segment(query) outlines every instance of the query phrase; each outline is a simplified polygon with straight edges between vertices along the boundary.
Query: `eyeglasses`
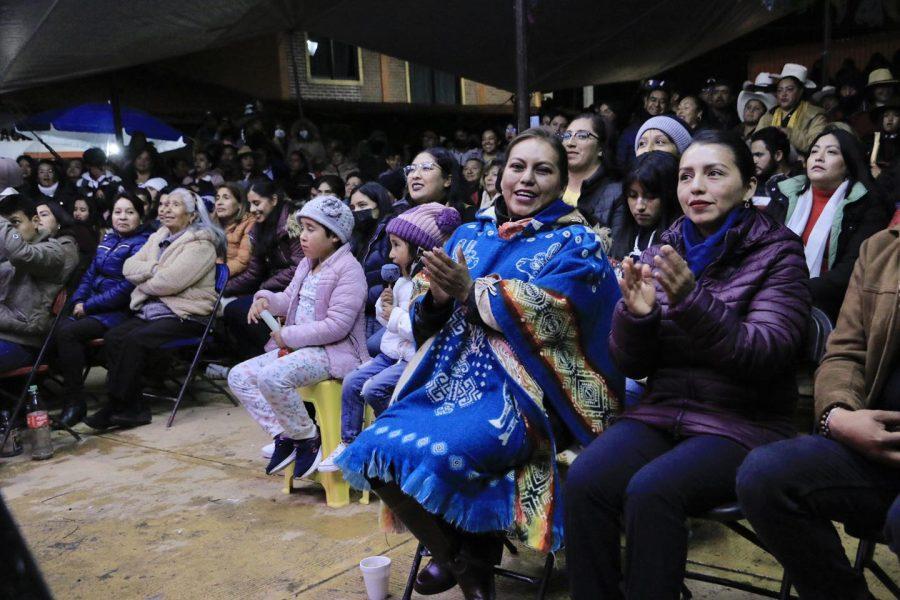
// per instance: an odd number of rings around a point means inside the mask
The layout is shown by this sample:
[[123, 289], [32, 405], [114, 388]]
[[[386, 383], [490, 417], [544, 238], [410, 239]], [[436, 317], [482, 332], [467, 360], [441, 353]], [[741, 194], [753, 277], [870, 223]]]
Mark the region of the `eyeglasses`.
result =
[[428, 173], [441, 168], [437, 163], [428, 161], [429, 162], [415, 163], [403, 167], [403, 172], [406, 177], [408, 177], [419, 169], [424, 173]]
[[600, 138], [596, 135], [588, 131], [582, 130], [578, 130], [580, 131], [572, 132], [566, 131], [557, 135], [564, 142], [566, 142], [573, 138], [573, 137], [579, 141], [586, 141], [591, 138], [595, 138], [599, 141]]

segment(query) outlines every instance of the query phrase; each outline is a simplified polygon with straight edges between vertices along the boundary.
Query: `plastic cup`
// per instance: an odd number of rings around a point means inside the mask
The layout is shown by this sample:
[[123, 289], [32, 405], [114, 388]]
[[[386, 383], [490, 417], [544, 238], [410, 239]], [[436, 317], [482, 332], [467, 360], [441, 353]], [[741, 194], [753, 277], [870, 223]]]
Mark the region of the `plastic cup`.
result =
[[391, 559], [385, 556], [373, 556], [362, 559], [359, 564], [360, 569], [362, 572], [368, 599], [369, 600], [383, 600], [388, 596], [389, 590], [390, 571]]

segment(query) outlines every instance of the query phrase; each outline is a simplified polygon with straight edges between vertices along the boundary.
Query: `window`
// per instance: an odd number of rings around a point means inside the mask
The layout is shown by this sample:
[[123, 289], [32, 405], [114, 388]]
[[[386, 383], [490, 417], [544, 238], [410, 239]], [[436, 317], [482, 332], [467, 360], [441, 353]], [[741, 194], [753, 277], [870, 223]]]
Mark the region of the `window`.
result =
[[459, 93], [460, 83], [458, 78], [454, 75], [409, 62], [410, 93], [412, 102], [424, 104], [457, 104], [459, 100]]
[[307, 38], [307, 53], [309, 57], [309, 73], [311, 79], [323, 79], [339, 81], [349, 81], [356, 82], [360, 81], [360, 55], [357, 47], [337, 41], [326, 37], [310, 35]]

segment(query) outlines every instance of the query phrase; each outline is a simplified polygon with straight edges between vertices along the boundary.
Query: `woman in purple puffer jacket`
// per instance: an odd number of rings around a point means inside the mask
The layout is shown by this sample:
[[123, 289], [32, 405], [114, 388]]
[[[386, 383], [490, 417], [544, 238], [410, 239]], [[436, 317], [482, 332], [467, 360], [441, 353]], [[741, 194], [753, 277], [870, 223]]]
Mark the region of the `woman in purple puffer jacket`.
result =
[[[570, 469], [566, 490], [566, 542], [573, 599], [622, 598], [622, 579], [626, 598], [678, 598], [687, 554], [687, 519], [735, 499], [735, 474], [749, 449], [793, 435], [790, 418], [798, 396], [792, 367], [802, 345], [811, 302], [801, 239], [769, 217], [748, 207], [755, 187], [753, 160], [745, 144], [732, 132], [710, 131], [699, 134], [680, 159], [677, 194], [685, 215], [660, 237], [662, 244], [646, 249], [639, 264], [630, 258], [623, 261], [622, 298], [614, 314], [610, 344], [613, 359], [628, 378], [648, 378], [645, 395], [581, 454]], [[626, 567], [623, 575], [620, 560], [620, 533], [623, 522], [626, 535]]]

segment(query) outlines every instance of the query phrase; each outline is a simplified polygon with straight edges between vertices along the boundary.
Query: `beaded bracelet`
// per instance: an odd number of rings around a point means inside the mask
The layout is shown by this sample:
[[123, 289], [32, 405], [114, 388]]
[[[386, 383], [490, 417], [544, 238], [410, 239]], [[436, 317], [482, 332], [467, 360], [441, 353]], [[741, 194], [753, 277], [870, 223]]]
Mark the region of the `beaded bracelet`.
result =
[[831, 439], [832, 437], [830, 427], [830, 419], [834, 410], [838, 408], [846, 408], [846, 406], [839, 404], [834, 404], [827, 407], [822, 413], [818, 421], [817, 430], [819, 434], [826, 438]]

